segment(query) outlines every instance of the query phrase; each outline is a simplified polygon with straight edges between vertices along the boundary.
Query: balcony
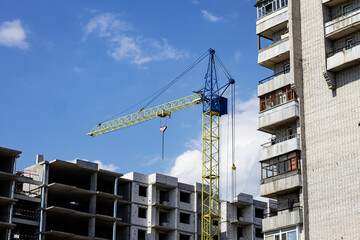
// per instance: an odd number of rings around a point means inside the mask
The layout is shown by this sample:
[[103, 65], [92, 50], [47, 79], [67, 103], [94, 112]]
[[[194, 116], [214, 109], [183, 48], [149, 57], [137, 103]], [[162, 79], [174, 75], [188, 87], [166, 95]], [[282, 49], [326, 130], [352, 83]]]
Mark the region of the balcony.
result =
[[360, 8], [355, 8], [357, 9], [354, 9], [349, 12], [345, 13], [338, 17], [337, 17], [332, 20], [325, 23], [325, 33], [327, 38], [333, 40], [338, 39], [342, 37], [352, 33], [359, 30], [360, 28]]
[[290, 44], [289, 37], [286, 37], [269, 45], [263, 48], [259, 49], [258, 58], [258, 64], [264, 67], [274, 70], [276, 64], [285, 60], [289, 59], [290, 48]]
[[294, 100], [278, 105], [275, 107], [268, 109], [259, 113], [259, 130], [262, 131], [270, 133], [274, 133], [276, 129], [277, 128], [284, 124], [288, 123], [295, 120], [299, 117], [299, 105], [297, 101]]
[[360, 41], [358, 41], [342, 48], [340, 48], [332, 52], [330, 52], [327, 56], [327, 69], [328, 71], [337, 72], [355, 65], [359, 64], [360, 60]]
[[273, 40], [273, 34], [278, 31], [287, 27], [288, 18], [288, 7], [286, 6], [272, 13], [256, 20], [256, 34], [269, 39]]
[[289, 72], [289, 70], [285, 71], [283, 71], [275, 74], [275, 75], [268, 77], [260, 81], [259, 80], [258, 92], [258, 96], [261, 96], [279, 89], [291, 84], [291, 78]]
[[322, 0], [322, 2], [325, 6], [330, 7], [332, 7], [340, 4], [346, 2], [346, 0]]
[[287, 210], [279, 212], [278, 211], [278, 215], [263, 219], [262, 224], [262, 228], [263, 232], [268, 232], [276, 230], [294, 226], [298, 225], [303, 223], [302, 214], [302, 208], [298, 207], [291, 210]]
[[299, 137], [295, 134], [294, 134], [284, 138], [277, 139], [273, 142], [270, 142], [262, 145], [259, 156], [260, 156], [260, 161], [261, 161], [273, 158], [291, 152], [298, 150], [300, 150], [300, 141]]
[[278, 194], [283, 194], [292, 192], [302, 187], [302, 183], [300, 169], [296, 169], [298, 170], [294, 170], [281, 174], [277, 175], [274, 177], [263, 180], [262, 179], [262, 183], [260, 187], [260, 196], [269, 198], [273, 198], [276, 199]]

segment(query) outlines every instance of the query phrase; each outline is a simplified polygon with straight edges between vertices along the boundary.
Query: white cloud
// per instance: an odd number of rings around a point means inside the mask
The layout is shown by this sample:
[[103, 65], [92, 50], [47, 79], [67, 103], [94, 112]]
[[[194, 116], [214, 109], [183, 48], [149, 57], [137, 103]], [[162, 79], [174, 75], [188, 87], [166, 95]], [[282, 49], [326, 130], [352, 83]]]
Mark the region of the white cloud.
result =
[[114, 172], [116, 171], [118, 167], [111, 163], [109, 164], [105, 164], [100, 161], [100, 160], [97, 160], [93, 161], [93, 162], [98, 164], [98, 168], [101, 169], [102, 169]]
[[80, 67], [75, 67], [77, 66], [73, 67], [74, 72], [79, 73], [81, 73], [85, 71], [85, 69]]
[[[235, 123], [236, 127], [235, 140], [236, 144], [235, 146], [236, 178], [236, 193], [245, 192], [257, 196], [259, 195], [260, 165], [258, 162], [259, 156], [258, 154], [260, 145], [268, 140], [268, 135], [257, 131], [258, 123], [258, 98], [255, 96], [247, 101], [238, 103], [236, 107]], [[176, 158], [174, 164], [166, 174], [168, 174], [179, 178], [179, 180], [190, 184], [197, 182], [201, 182], [201, 138], [192, 140], [190, 145], [197, 146], [197, 149], [188, 150]], [[231, 191], [231, 159], [227, 160], [227, 153], [229, 149], [230, 143], [227, 132], [227, 127], [225, 126], [228, 122], [228, 115], [222, 117], [221, 122], [221, 143], [220, 147], [221, 153], [221, 171], [220, 173], [221, 179], [222, 199], [230, 199]]]
[[216, 16], [212, 13], [206, 10], [202, 10], [201, 12], [204, 19], [211, 22], [219, 22], [224, 20], [224, 18], [220, 16]]
[[169, 59], [179, 59], [187, 56], [187, 53], [181, 50], [176, 49], [170, 45], [166, 39], [157, 40], [157, 39], [145, 37], [138, 34], [134, 34], [134, 28], [128, 22], [121, 20], [115, 15], [110, 13], [106, 13], [95, 17], [90, 20], [85, 27], [85, 36], [93, 34], [104, 39], [110, 46], [110, 47], [107, 53], [117, 61], [129, 61], [130, 63], [140, 65], [152, 61], [157, 61]]
[[119, 61], [128, 59], [132, 63], [141, 65], [141, 64], [152, 61], [157, 61], [165, 59], [178, 59], [186, 56], [186, 54], [179, 50], [177, 50], [168, 44], [167, 40], [163, 39], [162, 42], [151, 38], [145, 39], [141, 37], [135, 37], [123, 36], [117, 35], [110, 40], [114, 43], [115, 47], [110, 50], [109, 53], [115, 60]]
[[193, 0], [190, 2], [196, 5], [199, 4], [199, 1], [197, 0]]
[[103, 37], [112, 36], [121, 32], [125, 32], [126, 31], [131, 30], [134, 28], [130, 24], [117, 18], [114, 14], [108, 13], [104, 13], [106, 14], [99, 15], [93, 18], [89, 21], [85, 27], [86, 34], [90, 34], [93, 33], [99, 36], [99, 37]]
[[240, 50], [237, 50], [235, 53], [234, 58], [235, 62], [239, 62], [239, 61], [241, 58], [242, 54]]
[[10, 21], [6, 21], [0, 24], [0, 45], [7, 47], [14, 47], [22, 49], [26, 49], [30, 46], [29, 45], [26, 41], [26, 33], [19, 19], [15, 19], [17, 20]]

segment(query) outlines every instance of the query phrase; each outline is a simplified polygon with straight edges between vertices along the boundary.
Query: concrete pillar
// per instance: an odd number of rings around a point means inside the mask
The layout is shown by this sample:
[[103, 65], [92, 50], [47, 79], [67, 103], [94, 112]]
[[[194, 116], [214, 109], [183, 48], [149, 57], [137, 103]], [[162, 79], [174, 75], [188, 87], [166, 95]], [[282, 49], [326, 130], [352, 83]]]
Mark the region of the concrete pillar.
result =
[[[15, 182], [15, 180], [13, 180], [11, 181], [11, 185], [10, 196], [8, 196], [12, 199], [14, 199]], [[16, 175], [16, 159], [15, 156], [12, 160], [12, 171], [11, 169], [12, 174]], [[13, 209], [13, 204], [11, 204], [10, 206], [9, 217], [9, 221], [8, 221], [11, 225], [12, 221]], [[12, 231], [13, 230], [9, 229], [8, 234], [8, 240], [12, 239], [11, 238]]]
[[45, 222], [46, 224], [45, 218], [46, 220], [46, 212], [45, 210], [47, 206], [47, 189], [46, 187], [48, 183], [48, 167], [46, 163], [44, 163], [42, 167], [42, 180], [41, 199], [40, 217], [39, 234], [39, 240], [44, 240], [45, 238], [44, 234], [46, 227]]
[[[117, 218], [117, 199], [114, 200], [113, 213], [113, 217], [116, 218]], [[117, 196], [118, 184], [118, 179], [116, 176], [114, 183], [114, 195]], [[113, 232], [112, 239], [115, 240], [116, 240], [116, 221], [114, 221], [113, 224]]]
[[97, 182], [97, 172], [93, 172], [91, 176], [90, 183], [90, 190], [94, 192], [95, 193], [90, 196], [90, 200], [89, 213], [95, 215], [89, 219], [88, 236], [88, 237], [93, 238], [95, 238], [95, 223], [96, 217], [95, 219], [96, 209], [96, 200]]

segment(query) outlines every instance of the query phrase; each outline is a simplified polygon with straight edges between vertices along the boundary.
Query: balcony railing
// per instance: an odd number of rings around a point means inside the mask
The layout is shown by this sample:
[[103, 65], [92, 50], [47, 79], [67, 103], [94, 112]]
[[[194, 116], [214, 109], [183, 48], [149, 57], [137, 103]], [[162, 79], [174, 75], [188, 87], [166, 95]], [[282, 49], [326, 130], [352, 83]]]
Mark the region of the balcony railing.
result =
[[[355, 16], [350, 14], [360, 9], [360, 7], [358, 7], [353, 9], [352, 9], [346, 12], [344, 12], [340, 14], [336, 15], [333, 17], [332, 17], [330, 21], [334, 20], [341, 17], [349, 15], [347, 18], [339, 19], [340, 20], [336, 22], [332, 24], [332, 25], [344, 20], [350, 17]], [[359, 14], [358, 12], [356, 15]]]
[[360, 45], [360, 40], [358, 41], [357, 41], [351, 44], [347, 45], [344, 46], [336, 49], [328, 53], [327, 56], [328, 58], [336, 54], [337, 53], [344, 51], [345, 51], [354, 47]]
[[259, 85], [260, 85], [273, 79], [278, 76], [289, 73], [291, 71], [289, 70], [285, 70], [280, 72], [279, 72], [273, 75], [259, 81]]
[[290, 172], [296, 170], [300, 169], [300, 162], [299, 153], [297, 152], [293, 152], [273, 159], [261, 162], [262, 171], [261, 174], [261, 178], [262, 180]]
[[298, 136], [298, 134], [296, 133], [294, 134], [292, 134], [288, 136], [280, 138], [275, 138], [270, 140], [272, 141], [262, 144], [261, 147], [266, 148], [270, 147], [276, 144], [286, 141], [290, 139], [292, 139]]

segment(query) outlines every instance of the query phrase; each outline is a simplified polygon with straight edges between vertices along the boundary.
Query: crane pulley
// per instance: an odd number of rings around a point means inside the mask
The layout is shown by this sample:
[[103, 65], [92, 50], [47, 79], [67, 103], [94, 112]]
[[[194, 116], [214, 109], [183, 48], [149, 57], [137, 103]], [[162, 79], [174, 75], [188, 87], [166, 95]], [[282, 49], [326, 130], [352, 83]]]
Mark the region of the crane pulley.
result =
[[[189, 96], [151, 108], [141, 110], [135, 113], [96, 125], [88, 134], [90, 136], [96, 136], [136, 124], [159, 117], [164, 118], [168, 116], [170, 117], [172, 113], [202, 104], [203, 108], [202, 119], [202, 210], [201, 221], [202, 223], [201, 238], [203, 240], [219, 239], [220, 206], [220, 152], [219, 154], [220, 146], [219, 142], [220, 138], [219, 129], [220, 129], [219, 118], [223, 115], [228, 114], [228, 99], [222, 96], [230, 85], [232, 88], [232, 104], [234, 101], [234, 85], [235, 81], [219, 57], [215, 54], [215, 50], [209, 49], [208, 53], [209, 57], [208, 68], [205, 77], [205, 85], [201, 90]], [[216, 62], [219, 64], [228, 79], [228, 83], [219, 88], [216, 67]], [[176, 81], [206, 57], [202, 56], [176, 79], [171, 82], [168, 86], [172, 86]], [[232, 150], [232, 156], [233, 160], [232, 169], [234, 174], [236, 168], [234, 162], [234, 150]], [[232, 105], [232, 120], [234, 124], [234, 105]], [[234, 146], [234, 128], [232, 132], [233, 148]], [[163, 126], [160, 130], [164, 133], [167, 128]], [[161, 89], [160, 94], [166, 90]], [[155, 98], [160, 95], [158, 93]]]

